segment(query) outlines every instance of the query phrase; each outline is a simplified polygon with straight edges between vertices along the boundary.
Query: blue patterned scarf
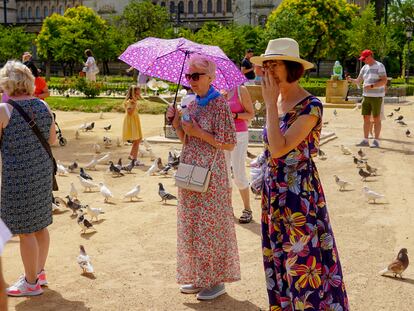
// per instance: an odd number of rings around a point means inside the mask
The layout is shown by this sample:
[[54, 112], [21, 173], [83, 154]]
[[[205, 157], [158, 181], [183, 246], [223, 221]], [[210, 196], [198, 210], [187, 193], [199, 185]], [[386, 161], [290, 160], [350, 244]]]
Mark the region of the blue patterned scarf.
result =
[[216, 98], [221, 95], [213, 86], [210, 86], [209, 90], [205, 96], [204, 97], [200, 97], [198, 94], [196, 97], [196, 101], [198, 105], [198, 106], [205, 107], [210, 101], [215, 99]]

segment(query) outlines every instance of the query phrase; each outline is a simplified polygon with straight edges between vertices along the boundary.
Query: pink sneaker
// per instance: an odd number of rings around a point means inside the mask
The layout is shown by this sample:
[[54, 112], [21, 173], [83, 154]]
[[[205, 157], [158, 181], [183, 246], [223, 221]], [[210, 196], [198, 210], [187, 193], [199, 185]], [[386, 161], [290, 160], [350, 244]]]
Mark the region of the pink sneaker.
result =
[[17, 282], [8, 288], [6, 290], [8, 295], [11, 296], [16, 297], [31, 296], [35, 296], [40, 295], [44, 292], [43, 291], [39, 283], [39, 281], [37, 281], [35, 285], [32, 285], [28, 283], [24, 277], [22, 277], [17, 280]]
[[42, 286], [47, 286], [48, 284], [46, 277], [46, 275], [45, 270], [43, 270], [36, 276], [38, 277], [38, 281], [41, 287]]

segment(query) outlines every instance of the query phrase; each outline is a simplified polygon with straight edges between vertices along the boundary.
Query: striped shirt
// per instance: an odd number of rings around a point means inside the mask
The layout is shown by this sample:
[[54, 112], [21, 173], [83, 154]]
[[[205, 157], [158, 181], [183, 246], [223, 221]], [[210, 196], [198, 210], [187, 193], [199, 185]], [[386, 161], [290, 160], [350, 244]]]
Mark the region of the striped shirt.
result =
[[[358, 79], [363, 79], [363, 86], [371, 85], [380, 81], [380, 78], [386, 76], [386, 72], [385, 68], [383, 64], [375, 60], [375, 63], [371, 65], [365, 64], [362, 68], [359, 74]], [[385, 88], [383, 85], [382, 87], [378, 87], [366, 89], [363, 89], [363, 96], [370, 97], [385, 97]]]

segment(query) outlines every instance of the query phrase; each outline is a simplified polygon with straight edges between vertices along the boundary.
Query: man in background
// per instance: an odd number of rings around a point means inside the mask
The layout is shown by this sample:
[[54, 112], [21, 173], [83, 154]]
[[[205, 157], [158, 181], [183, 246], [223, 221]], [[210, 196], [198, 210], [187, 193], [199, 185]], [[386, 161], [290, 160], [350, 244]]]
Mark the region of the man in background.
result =
[[241, 70], [242, 72], [249, 81], [249, 84], [254, 84], [255, 76], [254, 69], [254, 65], [250, 62], [250, 58], [253, 56], [254, 56], [253, 50], [249, 48], [246, 51], [245, 57], [243, 59], [241, 63]]

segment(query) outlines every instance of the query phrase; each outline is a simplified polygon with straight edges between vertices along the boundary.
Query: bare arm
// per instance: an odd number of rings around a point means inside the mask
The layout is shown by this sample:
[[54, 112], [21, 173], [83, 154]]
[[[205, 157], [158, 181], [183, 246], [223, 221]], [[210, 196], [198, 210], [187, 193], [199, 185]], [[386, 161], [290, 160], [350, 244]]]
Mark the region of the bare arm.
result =
[[248, 72], [254, 71], [254, 67], [253, 67], [249, 69], [248, 69], [245, 67], [241, 67], [241, 70], [243, 74], [250, 73]]
[[37, 97], [43, 100], [46, 98], [50, 96], [50, 95], [47, 85], [42, 91], [42, 93], [38, 94]]
[[239, 120], [240, 119], [249, 121], [250, 120], [255, 116], [253, 105], [250, 94], [245, 86], [241, 86], [240, 88], [241, 102], [242, 105], [245, 111], [246, 112], [240, 113], [239, 112], [237, 116]]

